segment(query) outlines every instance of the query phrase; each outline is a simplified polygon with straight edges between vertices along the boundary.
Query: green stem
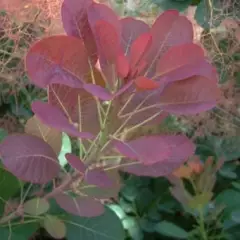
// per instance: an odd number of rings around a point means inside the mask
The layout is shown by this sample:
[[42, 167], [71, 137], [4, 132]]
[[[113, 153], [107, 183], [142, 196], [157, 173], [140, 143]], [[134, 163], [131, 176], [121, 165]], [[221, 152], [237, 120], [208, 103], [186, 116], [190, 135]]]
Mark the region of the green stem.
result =
[[199, 217], [200, 231], [202, 238], [202, 240], [208, 240], [207, 235], [205, 228], [204, 216], [203, 209], [201, 206], [198, 208], [199, 213]]

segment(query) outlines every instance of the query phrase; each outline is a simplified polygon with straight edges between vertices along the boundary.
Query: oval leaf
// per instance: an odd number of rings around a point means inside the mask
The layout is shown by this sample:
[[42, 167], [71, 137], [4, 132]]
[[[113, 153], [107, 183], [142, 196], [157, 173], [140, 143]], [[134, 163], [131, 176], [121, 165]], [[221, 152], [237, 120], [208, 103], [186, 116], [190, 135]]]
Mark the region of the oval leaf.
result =
[[163, 221], [159, 223], [155, 226], [156, 231], [165, 236], [172, 237], [179, 239], [186, 239], [188, 238], [188, 234], [185, 230], [174, 224], [170, 222], [166, 221]]
[[66, 230], [66, 225], [60, 219], [55, 216], [50, 215], [46, 215], [43, 222], [43, 226], [48, 233], [55, 239], [62, 239], [66, 236], [67, 228]]
[[142, 137], [136, 140], [131, 141], [127, 142], [115, 141], [115, 148], [122, 154], [128, 158], [132, 159], [137, 160], [141, 163], [146, 165], [150, 165], [156, 163], [161, 162], [165, 164], [182, 161], [193, 155], [195, 150], [195, 146], [193, 142], [185, 136], [180, 135], [176, 136], [164, 135], [166, 136], [152, 136]]
[[57, 176], [60, 170], [60, 167], [57, 160], [57, 157], [52, 148], [45, 142], [41, 139], [37, 137], [29, 135], [22, 135], [13, 135], [6, 137], [0, 145], [0, 152], [4, 166], [13, 174], [19, 178], [26, 181], [39, 184], [44, 184], [48, 182]]
[[82, 162], [80, 158], [79, 158], [73, 154], [69, 154], [69, 153], [65, 155], [66, 158], [68, 162], [71, 166], [72, 167], [78, 171], [82, 173], [84, 173], [86, 169], [86, 167], [83, 162]]
[[46, 103], [39, 101], [34, 101], [32, 104], [32, 110], [39, 119], [45, 124], [57, 129], [59, 129], [64, 132], [68, 133], [73, 136], [85, 139], [90, 139], [94, 137], [92, 134], [83, 132], [79, 132], [77, 128], [70, 124], [67, 118], [62, 111], [58, 108], [48, 103]]
[[220, 91], [218, 87], [216, 82], [204, 77], [200, 76], [195, 76], [190, 78], [180, 81], [175, 82], [168, 85], [163, 91], [160, 97], [159, 96], [161, 110], [162, 109], [170, 113], [179, 114], [196, 114], [208, 110], [212, 109], [216, 104], [220, 96]]
[[46, 213], [49, 209], [50, 205], [49, 205], [48, 201], [42, 198], [34, 198], [24, 203], [23, 208], [24, 206], [24, 212], [31, 215], [40, 215]]
[[82, 40], [74, 37], [61, 35], [57, 35], [55, 36], [47, 37], [35, 43], [30, 49], [27, 54], [26, 59], [26, 66], [29, 77], [33, 83], [39, 87], [43, 88], [47, 87], [50, 83], [58, 83], [70, 86], [71, 87], [81, 87], [82, 85], [83, 76], [89, 72], [88, 55]]
[[103, 214], [104, 212], [104, 207], [100, 202], [89, 197], [81, 197], [73, 198], [67, 195], [63, 194], [56, 196], [55, 199], [58, 205], [65, 210], [65, 211], [74, 215], [85, 217], [95, 217]]
[[53, 128], [51, 128], [42, 123], [37, 117], [38, 116], [33, 116], [32, 118], [28, 119], [28, 120], [25, 125], [25, 133], [33, 135], [43, 139], [46, 142], [51, 146], [56, 154], [59, 154], [62, 144], [62, 133], [59, 131]]
[[93, 170], [88, 170], [85, 175], [85, 180], [88, 184], [93, 185], [95, 185], [99, 187], [105, 188], [109, 188], [115, 185], [114, 184], [114, 183], [105, 172], [104, 170], [100, 169], [91, 169]]

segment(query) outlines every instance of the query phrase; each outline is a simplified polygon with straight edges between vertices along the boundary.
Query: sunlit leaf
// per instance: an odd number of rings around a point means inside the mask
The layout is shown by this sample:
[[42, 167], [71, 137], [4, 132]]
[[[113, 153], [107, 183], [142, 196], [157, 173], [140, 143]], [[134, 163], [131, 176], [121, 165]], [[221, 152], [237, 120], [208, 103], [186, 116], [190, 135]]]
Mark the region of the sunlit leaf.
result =
[[159, 82], [153, 80], [145, 77], [140, 77], [142, 76], [138, 77], [134, 80], [134, 81], [138, 90], [150, 90], [154, 89], [159, 88]]
[[65, 156], [67, 153], [71, 153], [72, 151], [71, 141], [69, 137], [66, 133], [63, 133], [62, 136], [62, 145], [60, 153], [58, 156], [58, 159], [61, 166], [63, 167], [67, 164], [67, 160], [66, 160]]
[[24, 212], [31, 215], [35, 215], [35, 216], [43, 214], [47, 212], [50, 206], [48, 202], [48, 201], [43, 198], [34, 198], [30, 200], [26, 201], [23, 206], [24, 208]]
[[4, 165], [9, 171], [22, 180], [34, 183], [44, 184], [48, 182], [57, 176], [60, 170], [56, 155], [51, 147], [41, 139], [34, 136], [17, 134], [6, 137], [0, 145], [0, 152], [2, 157], [2, 161]]
[[62, 144], [62, 134], [61, 132], [44, 124], [36, 117], [38, 116], [33, 116], [32, 118], [28, 119], [28, 120], [25, 125], [25, 133], [33, 135], [43, 139], [46, 142], [51, 146], [56, 154], [59, 154]]
[[52, 83], [59, 83], [73, 87], [81, 87], [84, 75], [89, 72], [88, 56], [82, 40], [74, 37], [61, 35], [57, 35], [55, 36], [47, 37], [35, 43], [29, 50], [26, 57], [26, 66], [29, 78], [36, 85], [43, 88]]
[[58, 217], [50, 215], [46, 215], [43, 222], [43, 225], [46, 231], [55, 239], [62, 239], [66, 236], [66, 232], [67, 232], [66, 226], [63, 221], [58, 218]]
[[56, 196], [55, 199], [58, 205], [65, 210], [65, 211], [74, 215], [85, 217], [95, 217], [103, 214], [104, 212], [104, 206], [98, 201], [94, 199], [89, 197], [85, 197], [81, 196], [74, 198], [65, 194], [61, 194]]
[[209, 203], [213, 196], [213, 193], [211, 192], [204, 192], [201, 194], [199, 194], [195, 196], [189, 201], [188, 205], [193, 209], [198, 209], [200, 206], [201, 208], [205, 206]]

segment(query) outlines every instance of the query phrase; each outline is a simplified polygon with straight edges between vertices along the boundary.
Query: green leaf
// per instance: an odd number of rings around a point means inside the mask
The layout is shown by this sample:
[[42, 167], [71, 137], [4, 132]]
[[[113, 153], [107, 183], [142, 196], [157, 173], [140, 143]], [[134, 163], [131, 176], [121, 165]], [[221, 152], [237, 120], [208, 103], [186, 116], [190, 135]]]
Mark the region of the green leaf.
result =
[[3, 240], [25, 240], [30, 239], [31, 236], [38, 230], [39, 226], [40, 225], [36, 222], [31, 222], [27, 223], [22, 223], [16, 226], [11, 226], [11, 228], [7, 227], [0, 227], [0, 239]]
[[42, 198], [34, 198], [24, 203], [24, 212], [31, 215], [35, 216], [43, 214], [47, 212], [50, 206], [47, 200], [46, 200]]
[[240, 210], [235, 210], [237, 211], [233, 211], [231, 215], [232, 220], [237, 223], [240, 223]]
[[66, 133], [63, 133], [62, 136], [62, 147], [58, 157], [60, 165], [63, 167], [68, 163], [65, 157], [65, 156], [67, 153], [71, 153], [72, 151], [71, 141], [69, 137]]
[[13, 196], [18, 192], [21, 186], [20, 184], [21, 184], [19, 180], [13, 175], [11, 173], [4, 169], [4, 168], [0, 163], [0, 201], [6, 201]]
[[124, 211], [121, 207], [121, 206], [116, 204], [113, 204], [109, 205], [109, 208], [112, 209], [121, 220], [124, 218], [125, 218], [126, 215]]
[[192, 0], [154, 0], [153, 2], [163, 10], [176, 9], [180, 11], [184, 11], [191, 3]]
[[65, 221], [67, 229], [66, 239], [70, 240], [79, 240], [80, 238], [86, 240], [125, 240], [125, 233], [122, 224], [120, 220], [114, 212], [107, 207], [104, 214], [100, 216], [92, 218], [85, 218], [77, 216], [69, 215], [68, 219]]
[[[199, 25], [205, 29], [208, 29], [217, 27], [221, 22], [224, 17], [220, 3], [220, 1], [218, 0], [213, 0], [209, 1], [203, 0], [198, 4], [195, 14], [195, 19]], [[209, 4], [210, 2], [211, 4], [211, 5]]]
[[46, 215], [44, 219], [43, 225], [46, 231], [55, 239], [61, 239], [65, 237], [66, 235], [66, 227], [63, 221], [58, 218], [55, 216], [50, 215]]
[[0, 142], [8, 135], [7, 131], [1, 128], [0, 129]]
[[137, 221], [134, 217], [126, 217], [123, 221], [124, 228], [127, 230], [132, 240], [142, 240], [144, 237], [143, 233]]
[[159, 223], [155, 226], [156, 231], [161, 234], [165, 236], [172, 237], [179, 239], [186, 239], [188, 237], [188, 233], [185, 230], [178, 226], [170, 222], [166, 221], [163, 221]]

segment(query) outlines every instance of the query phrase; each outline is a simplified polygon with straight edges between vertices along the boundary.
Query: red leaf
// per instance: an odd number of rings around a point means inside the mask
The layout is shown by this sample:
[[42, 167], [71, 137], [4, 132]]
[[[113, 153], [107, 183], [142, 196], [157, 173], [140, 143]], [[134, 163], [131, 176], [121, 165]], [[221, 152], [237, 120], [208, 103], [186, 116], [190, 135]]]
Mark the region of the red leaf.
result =
[[139, 36], [148, 32], [149, 32], [150, 29], [148, 25], [144, 22], [140, 20], [135, 19], [131, 17], [127, 17], [122, 19], [121, 18], [120, 22], [122, 26], [122, 30], [121, 45], [124, 51], [127, 56], [130, 54], [130, 51], [129, 51], [132, 44]]
[[85, 173], [86, 168], [85, 164], [81, 161], [82, 160], [73, 154], [67, 153], [65, 156], [68, 162], [71, 166], [71, 167], [75, 169], [81, 173]]
[[114, 182], [110, 178], [105, 172], [104, 170], [100, 169], [91, 169], [93, 170], [89, 170], [86, 172], [85, 179], [86, 182], [91, 185], [95, 185], [99, 187], [106, 188], [110, 188], [114, 186]]
[[87, 92], [83, 89], [71, 88], [67, 86], [56, 84], [54, 84], [49, 87], [48, 99], [49, 97], [49, 103], [59, 108], [68, 115], [72, 122], [76, 122], [81, 125], [82, 131], [86, 132], [90, 132], [93, 134], [97, 134], [100, 130], [100, 126], [99, 122], [96, 102], [92, 95]]
[[97, 21], [102, 20], [112, 25], [116, 32], [118, 36], [119, 39], [120, 37], [121, 29], [121, 25], [119, 19], [119, 18], [113, 10], [105, 4], [103, 4], [92, 2], [92, 4], [88, 7], [87, 11], [88, 15], [88, 19], [93, 32], [96, 38], [96, 34], [94, 29]]
[[18, 134], [8, 136], [1, 142], [0, 147], [0, 153], [2, 160], [3, 164], [9, 171], [20, 179], [29, 182], [39, 184], [45, 184], [55, 178], [58, 174], [60, 170], [60, 167], [57, 160], [57, 157], [52, 148], [45, 142], [41, 139], [37, 137], [29, 135], [22, 135]]
[[83, 86], [85, 90], [94, 96], [99, 98], [99, 99], [107, 101], [112, 99], [113, 96], [107, 89], [97, 85], [93, 84], [84, 84]]
[[179, 16], [179, 12], [175, 10], [168, 10], [161, 14], [156, 20], [153, 25], [151, 29], [152, 40], [152, 44], [149, 50], [145, 55], [144, 59], [148, 64], [148, 68], [146, 72], [148, 76], [152, 76], [155, 74], [156, 64], [157, 60], [169, 49], [169, 47], [183, 44], [187, 43], [191, 43], [193, 40], [193, 30], [192, 23], [184, 16]]
[[83, 76], [89, 72], [88, 55], [85, 48], [82, 40], [74, 37], [66, 36], [62, 35], [58, 35], [45, 38], [35, 43], [30, 49], [27, 54], [26, 59], [26, 66], [28, 74], [32, 82], [39, 87], [45, 88], [52, 83], [59, 83], [73, 87], [82, 87]]
[[62, 194], [55, 197], [57, 204], [67, 212], [71, 214], [83, 217], [95, 217], [103, 214], [104, 212], [104, 207], [100, 202], [89, 197], [81, 197], [73, 198], [67, 195], [63, 194]]
[[64, 28], [67, 34], [71, 36], [82, 38], [83, 40], [89, 56], [90, 56], [94, 63], [96, 63], [98, 57], [97, 54], [97, 48], [93, 33], [89, 24], [88, 19], [87, 13], [87, 9], [93, 1], [91, 0], [64, 0], [62, 5], [61, 12], [62, 20]]
[[77, 128], [70, 124], [69, 121], [62, 111], [58, 108], [48, 103], [46, 103], [39, 101], [34, 101], [32, 104], [32, 110], [39, 119], [45, 124], [49, 126], [57, 129], [67, 133], [73, 136], [85, 139], [90, 139], [95, 137], [91, 134], [86, 132], [79, 132]]
[[128, 73], [129, 73], [130, 67], [129, 62], [126, 56], [123, 55], [123, 53], [119, 53], [116, 61], [116, 70], [118, 74], [118, 75], [120, 78], [124, 78], [127, 77]]
[[95, 23], [95, 28], [97, 43], [100, 56], [104, 58], [107, 62], [111, 63], [115, 63], [119, 52], [120, 46], [120, 40], [118, 35], [116, 31], [113, 26], [109, 23], [105, 21], [101, 20], [100, 20]]
[[145, 33], [141, 35], [132, 43], [130, 51], [130, 62], [131, 68], [135, 68], [137, 64], [138, 64], [142, 57], [145, 52], [150, 48], [152, 41], [152, 37], [150, 33]]
[[150, 90], [155, 89], [160, 87], [159, 83], [151, 79], [146, 78], [146, 77], [141, 76], [139, 77], [134, 80], [138, 90]]
[[193, 76], [193, 77], [180, 81], [173, 82], [166, 87], [159, 98], [160, 102], [160, 108], [170, 113], [179, 114], [194, 114], [202, 112], [208, 110], [212, 109], [215, 105], [220, 96], [220, 91], [218, 87], [216, 82], [204, 77], [200, 76]]
[[114, 146], [119, 152], [125, 156], [130, 159], [137, 160], [141, 163], [147, 165], [155, 164], [156, 163], [161, 162], [164, 164], [175, 162], [174, 163], [181, 161], [181, 162], [194, 154], [195, 149], [195, 145], [185, 136], [165, 136], [152, 136], [142, 137], [136, 140], [125, 142], [115, 141]]
[[195, 65], [199, 70], [199, 61], [203, 61], [204, 59], [204, 53], [203, 49], [199, 46], [195, 44], [191, 43], [187, 43], [182, 45], [171, 47], [160, 59], [157, 64], [157, 76], [164, 76], [168, 77], [168, 82], [171, 81], [180, 80], [196, 75], [196, 68], [192, 67]]

